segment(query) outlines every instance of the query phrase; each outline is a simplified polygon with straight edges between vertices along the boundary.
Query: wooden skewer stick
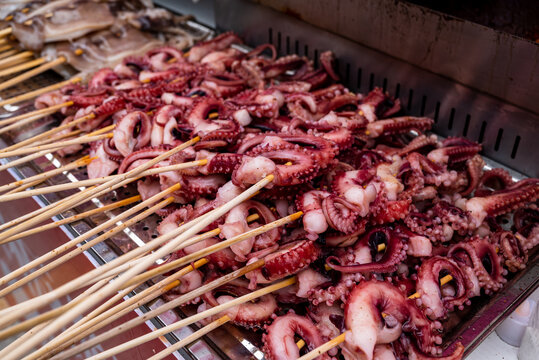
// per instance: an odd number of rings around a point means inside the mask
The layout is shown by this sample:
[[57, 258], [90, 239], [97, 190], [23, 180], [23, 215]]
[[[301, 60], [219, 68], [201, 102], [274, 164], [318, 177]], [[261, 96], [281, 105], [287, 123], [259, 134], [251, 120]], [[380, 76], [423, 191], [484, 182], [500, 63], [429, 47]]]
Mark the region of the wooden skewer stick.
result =
[[[71, 308], [76, 304], [83, 300], [83, 297], [78, 296], [71, 301], [57, 308], [15, 325], [9, 328], [0, 331], [0, 339], [7, 338], [20, 332], [24, 331], [37, 325], [41, 323], [52, 319]], [[108, 278], [97, 282], [89, 288], [82, 293], [86, 296], [94, 292], [106, 284], [111, 278]]]
[[12, 66], [6, 69], [0, 70], [0, 77], [2, 77], [14, 74], [19, 72], [22, 71], [33, 68], [42, 64], [47, 61], [46, 60], [45, 58], [41, 57], [36, 59], [25, 62], [24, 63]]
[[51, 61], [44, 64], [10, 79], [0, 84], [0, 91], [6, 89], [19, 83], [35, 76], [66, 62], [66, 57], [61, 56], [56, 59]]
[[[34, 119], [32, 121], [36, 120], [43, 117], [47, 116], [59, 110], [64, 107], [68, 107], [74, 104], [71, 100], [63, 103], [44, 108], [42, 109], [36, 110], [19, 115], [8, 118], [0, 121], [0, 126], [8, 125], [10, 124], [17, 123], [17, 127], [18, 126], [28, 123], [29, 122], [23, 122], [21, 121], [30, 118]], [[41, 117], [34, 117], [39, 115]]]
[[[159, 266], [136, 276], [126, 284], [128, 285], [142, 282], [177, 268], [188, 263], [190, 261], [185, 261], [183, 259], [178, 259]], [[184, 243], [181, 247], [182, 250], [185, 247], [212, 237], [218, 236], [221, 231], [218, 227], [202, 234], [195, 236]], [[134, 266], [140, 257], [115, 268], [110, 271], [95, 278], [91, 281], [97, 281], [110, 276], [114, 276]], [[253, 214], [247, 217], [247, 222], [251, 222], [257, 220], [260, 216], [257, 214]], [[196, 252], [198, 257], [191, 257], [191, 259], [197, 259], [206, 255]], [[245, 233], [245, 235], [254, 236], [252, 233]], [[252, 231], [259, 231], [262, 228], [257, 228]], [[275, 223], [265, 224], [269, 226]], [[210, 253], [206, 253], [207, 256]], [[257, 232], [255, 235], [260, 233]], [[241, 234], [237, 236], [243, 235]]]
[[[77, 251], [79, 248], [61, 258], [64, 262], [66, 257], [72, 258], [80, 254], [92, 246], [96, 243], [105, 240], [102, 238], [114, 235], [120, 231], [154, 213], [158, 210], [168, 205], [174, 201], [174, 197], [170, 197], [155, 205], [138, 215], [130, 219], [120, 226], [114, 229], [114, 232], [109, 232], [91, 241], [99, 239], [100, 240], [92, 244], [91, 246], [90, 242], [82, 246], [84, 249]], [[10, 336], [19, 332], [20, 330], [20, 326], [15, 330], [13, 326], [1, 332], [0, 338]], [[46, 266], [48, 266], [56, 262], [56, 261]], [[40, 271], [41, 269], [37, 270]], [[34, 273], [30, 274], [33, 275]]]
[[336, 346], [337, 346], [345, 341], [346, 333], [348, 332], [343, 332], [343, 333], [327, 342], [320, 346], [314, 349], [308, 353], [300, 357], [298, 360], [311, 360], [330, 350]]
[[[10, 50], [14, 47], [12, 45], [8, 44], [4, 45], [4, 42], [0, 44], [1, 45], [0, 48], [0, 52], [4, 52], [5, 51]], [[3, 40], [5, 40], [4, 38]]]
[[65, 171], [69, 171], [78, 167], [87, 165], [91, 161], [89, 156], [85, 156], [68, 164], [64, 166], [41, 173], [21, 180], [12, 182], [6, 185], [0, 186], [0, 192], [6, 191], [31, 182], [38, 180], [45, 179], [51, 176], [54, 176], [61, 173]]
[[[82, 180], [75, 182], [50, 186], [14, 194], [10, 194], [0, 195], [0, 202], [5, 202], [38, 195], [63, 191], [83, 187], [100, 184], [113, 179], [121, 175], [111, 175], [104, 177], [92, 179]], [[207, 163], [206, 159], [189, 162], [175, 165], [171, 165], [147, 170], [139, 174], [138, 178], [154, 175], [165, 172], [172, 171], [176, 171], [192, 167], [203, 165]]]
[[14, 219], [5, 223], [0, 225], [0, 231], [2, 231], [31, 219], [43, 213], [51, 208], [51, 207], [60, 205], [62, 202], [67, 202], [79, 194], [75, 193], [67, 197], [45, 207], [41, 207], [31, 212]]
[[[127, 261], [145, 252], [153, 246], [163, 245], [137, 264], [122, 274], [112, 282], [95, 293], [88, 296], [84, 302], [78, 304], [69, 311], [58, 317], [26, 343], [24, 347], [17, 348], [9, 354], [3, 355], [5, 359], [16, 359], [28, 352], [51, 335], [56, 333], [68, 323], [97, 303], [104, 297], [109, 296], [133, 277], [144, 271], [157, 260], [170, 253], [181, 244], [196, 234], [217, 219], [225, 214], [237, 205], [250, 198], [275, 179], [272, 174], [264, 178], [225, 204], [194, 220], [140, 247], [129, 252], [94, 271], [89, 272], [49, 293], [37, 297], [1, 311], [0, 326], [19, 318], [24, 315], [32, 312], [35, 308], [39, 308], [68, 291], [78, 287], [80, 283], [85, 283], [90, 279], [109, 270], [122, 261]], [[177, 236], [178, 232], [182, 234]]]
[[2, 58], [0, 61], [0, 68], [1, 68], [12, 65], [14, 62], [22, 60], [26, 58], [34, 56], [34, 53], [30, 51], [24, 51], [19, 53], [12, 56]]
[[[203, 257], [226, 248], [237, 242], [256, 236], [275, 228], [279, 227], [296, 220], [303, 214], [299, 212], [254, 229], [230, 239], [198, 251], [182, 258], [176, 261], [162, 265], [137, 276], [125, 285], [134, 285], [148, 280], [156, 276], [175, 269], [183, 265], [188, 264], [193, 261], [195, 264], [200, 261], [208, 261]], [[83, 327], [85, 331], [75, 337], [69, 337], [69, 341], [62, 348], [73, 344], [127, 313], [135, 308], [140, 306], [143, 303], [138, 303], [133, 306], [121, 311], [119, 310], [110, 314], [104, 314], [98, 319], [94, 319], [92, 323], [88, 324]], [[188, 245], [187, 242], [182, 245], [182, 248], [195, 242], [190, 241]], [[94, 326], [90, 331], [86, 331], [90, 326]], [[100, 322], [98, 327], [96, 322]], [[107, 276], [111, 276], [108, 272]], [[253, 216], [251, 219], [255, 220]], [[61, 336], [68, 336], [63, 334]], [[198, 238], [198, 236], [192, 239]]]
[[[79, 129], [65, 133], [62, 133], [55, 135], [43, 140], [39, 140], [31, 145], [35, 146], [40, 145], [49, 144], [55, 141], [56, 141], [69, 138], [74, 138], [81, 135], [82, 131], [82, 130]], [[96, 158], [98, 157], [93, 157]]]
[[272, 292], [294, 284], [297, 278], [294, 277], [287, 279], [252, 292], [227, 302], [201, 312], [152, 332], [129, 341], [87, 359], [97, 360], [104, 359], [125, 351], [176, 330], [201, 320], [215, 315], [230, 308], [247, 302]]
[[40, 134], [34, 136], [19, 142], [15, 144], [0, 150], [0, 153], [10, 152], [14, 150], [19, 149], [25, 146], [33, 143], [39, 140], [46, 138], [59, 132], [63, 130], [71, 128], [79, 124], [95, 118], [94, 112], [89, 114], [73, 120], [73, 121], [53, 128]]
[[[61, 334], [66, 341], [56, 347], [52, 352], [46, 355], [49, 356], [56, 354], [105, 326], [122, 317], [135, 309], [180, 285], [182, 276], [206, 264], [208, 260], [202, 259], [178, 271], [174, 274], [166, 278], [115, 306], [103, 312], [99, 312], [97, 316], [92, 316], [94, 312], [89, 314]], [[123, 289], [119, 294], [126, 293]], [[97, 313], [98, 308], [94, 311]]]
[[1, 152], [0, 154], [0, 158], [5, 158], [19, 156], [33, 153], [45, 150], [49, 150], [53, 149], [56, 150], [73, 145], [84, 144], [101, 140], [108, 139], [113, 137], [113, 133], [107, 133], [102, 135], [90, 136], [85, 135], [75, 139], [69, 140], [31, 147], [27, 147], [11, 151]]
[[[233, 237], [190, 254], [155, 268], [143, 274], [136, 276], [126, 284], [131, 284], [138, 281], [142, 278], [149, 276], [153, 277], [162, 274], [180, 267], [224, 249], [229, 247], [232, 245], [250, 238], [261, 234], [273, 229], [294, 221], [301, 217], [304, 214], [300, 211], [277, 220]], [[213, 237], [206, 234], [202, 234], [187, 241], [175, 250], [179, 250], [196, 243], [206, 238]], [[218, 229], [210, 231], [214, 234], [219, 234]]]
[[212, 331], [225, 324], [231, 320], [228, 315], [224, 315], [216, 320], [201, 328], [185, 338], [175, 343], [158, 353], [148, 359], [149, 360], [160, 360], [165, 358], [169, 355], [195, 341]]
[[0, 37], [4, 37], [10, 35], [12, 33], [12, 29], [11, 27], [7, 27], [7, 28], [0, 30]]
[[[251, 271], [259, 268], [264, 265], [264, 260], [261, 259], [214, 280], [209, 283], [176, 298], [148, 312], [143, 315], [130, 320], [119, 326], [105, 332], [57, 355], [52, 359], [66, 359], [117, 335], [135, 327], [167, 311], [186, 303], [191, 300], [244, 275]], [[57, 347], [70, 340], [71, 336], [66, 334], [61, 334], [50, 342], [31, 355], [29, 358], [34, 359], [54, 351]], [[114, 320], [124, 315], [123, 311], [118, 314], [113, 315]], [[93, 333], [93, 329], [88, 334]], [[81, 336], [77, 336], [78, 341]], [[108, 321], [109, 317], [104, 321]], [[1, 351], [0, 356], [4, 352]]]
[[[180, 186], [176, 184], [129, 209], [97, 226], [36, 259], [18, 269], [11, 272], [0, 279], [0, 285], [4, 285], [15, 278], [74, 247], [78, 244], [107, 229], [157, 201], [162, 198], [169, 195], [173, 192], [178, 190]], [[77, 248], [73, 251], [37, 270], [20, 280], [0, 291], [0, 296], [4, 295], [24, 284], [36, 277], [77, 255], [86, 249], [104, 240], [128, 227], [133, 222], [128, 220], [121, 225], [115, 227], [96, 238]]]
[[[167, 311], [186, 303], [191, 300], [225, 284], [263, 266], [265, 261], [261, 259], [254, 262], [213, 281], [187, 293], [152, 310], [137, 318], [132, 319], [114, 328], [85, 341], [82, 343], [51, 358], [56, 360], [69, 358], [104, 341], [135, 327]], [[69, 340], [63, 334], [43, 347], [53, 350], [53, 346], [57, 346], [63, 339]], [[41, 349], [29, 359], [34, 359], [35, 355], [42, 355], [43, 353]]]
[[1, 54], [0, 55], [0, 59], [3, 59], [16, 55], [18, 51], [17, 49], [13, 49], [5, 52]]
[[83, 202], [90, 200], [91, 198], [100, 196], [111, 191], [116, 188], [123, 186], [135, 180], [140, 173], [152, 167], [161, 161], [183, 150], [199, 141], [200, 137], [198, 136], [146, 162], [114, 179], [100, 185], [92, 189], [87, 189], [76, 194], [68, 200], [46, 206], [46, 210], [38, 215], [16, 225], [0, 234], [0, 241], [40, 223], [51, 217]]
[[112, 210], [137, 202], [141, 200], [141, 195], [137, 195], [132, 197], [128, 198], [100, 207], [78, 214], [41, 226], [18, 234], [15, 237], [6, 239], [8, 241], [22, 238], [41, 232], [83, 219], [87, 218], [91, 216]]
[[144, 219], [153, 214], [157, 211], [170, 204], [174, 201], [174, 197], [169, 197], [144, 211], [114, 228], [76, 248], [72, 251], [53, 261], [33, 272], [16, 282], [1, 290], [0, 292], [2, 296], [11, 292], [32, 280], [64, 263], [69, 260], [81, 254], [85, 251], [97, 244], [120, 232], [139, 221]]
[[[50, 178], [54, 176], [54, 175], [49, 174], [51, 175], [47, 175], [41, 179], [38, 179], [19, 186], [5, 193], [6, 195], [9, 194], [17, 193], [25, 190], [28, 188], [35, 186]], [[93, 159], [88, 159], [88, 163], [94, 160], [96, 158], [91, 158]], [[73, 132], [77, 134], [78, 131]], [[62, 139], [63, 136], [58, 137]]]
[[[338, 336], [334, 338], [322, 345], [299, 358], [298, 360], [312, 360], [328, 351], [334, 347], [339, 345], [345, 341], [346, 335], [350, 330], [347, 330]], [[453, 279], [451, 275], [445, 275], [440, 281], [441, 286], [445, 285]], [[408, 297], [410, 299], [414, 299], [420, 296], [417, 292]], [[381, 315], [384, 316], [384, 314]]]
[[13, 160], [6, 164], [0, 166], [0, 171], [3, 171], [8, 169], [33, 160], [42, 156], [44, 156], [52, 152], [62, 149], [64, 147], [58, 147], [48, 150], [43, 150], [23, 157]]
[[10, 105], [34, 98], [38, 96], [61, 88], [67, 85], [83, 81], [81, 77], [74, 77], [74, 78], [64, 81], [48, 86], [29, 92], [10, 98], [0, 101], [0, 106]]

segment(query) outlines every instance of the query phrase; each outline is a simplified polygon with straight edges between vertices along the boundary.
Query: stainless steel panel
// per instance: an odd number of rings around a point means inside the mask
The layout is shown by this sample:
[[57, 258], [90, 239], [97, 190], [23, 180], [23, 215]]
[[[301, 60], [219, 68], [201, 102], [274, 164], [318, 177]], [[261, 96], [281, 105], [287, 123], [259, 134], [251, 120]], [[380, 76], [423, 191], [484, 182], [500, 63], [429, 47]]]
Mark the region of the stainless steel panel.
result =
[[520, 107], [539, 113], [539, 44], [465, 20], [460, 19], [403, 1], [385, 0], [357, 0], [353, 1], [339, 0], [330, 1], [326, 0], [303, 1], [299, 0], [254, 0], [285, 13], [292, 14], [302, 20], [319, 27], [395, 57], [427, 70], [453, 79], [458, 82], [503, 99]]
[[[433, 131], [444, 136], [463, 136], [482, 142], [484, 147], [483, 154], [530, 177], [539, 177], [539, 153], [535, 142], [539, 135], [539, 115], [533, 113], [462, 85], [445, 77], [440, 76], [310, 25], [291, 17], [248, 1], [218, 0], [216, 4], [216, 20], [219, 31], [234, 30], [250, 45], [254, 45], [269, 42], [274, 44], [281, 54], [296, 53], [315, 59], [321, 51], [330, 49], [335, 52], [344, 84], [354, 91], [367, 92], [375, 86], [382, 87], [391, 94], [400, 98], [407, 113], [414, 115], [424, 115], [433, 117], [436, 123]], [[539, 92], [535, 92], [536, 100], [539, 105]], [[332, 16], [328, 9], [328, 18]]]

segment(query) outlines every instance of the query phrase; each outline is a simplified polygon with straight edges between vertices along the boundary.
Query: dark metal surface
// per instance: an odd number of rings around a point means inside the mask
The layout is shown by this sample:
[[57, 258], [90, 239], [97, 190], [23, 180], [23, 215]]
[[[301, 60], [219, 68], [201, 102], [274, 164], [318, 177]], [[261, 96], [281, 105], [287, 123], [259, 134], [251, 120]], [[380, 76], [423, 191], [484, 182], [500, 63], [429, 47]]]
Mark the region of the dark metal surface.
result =
[[[539, 115], [539, 44], [471, 22], [403, 1], [387, 0], [313, 0], [309, 1], [295, 0], [253, 0], [314, 25], [417, 66], [497, 97], [533, 112]], [[236, 1], [225, 1], [229, 5], [238, 6]], [[238, 14], [237, 19], [241, 22], [248, 20]], [[218, 8], [217, 15], [221, 14], [224, 9]], [[538, 15], [534, 17], [536, 24]]]
[[[484, 155], [524, 174], [531, 177], [539, 177], [539, 155], [536, 144], [539, 134], [539, 115], [524, 110], [440, 76], [310, 25], [281, 13], [248, 1], [218, 0], [216, 11], [218, 30], [234, 30], [252, 46], [267, 42], [274, 43], [280, 54], [295, 53], [309, 57], [316, 61], [319, 53], [328, 49], [333, 51], [339, 61], [339, 69], [343, 79], [343, 83], [353, 91], [367, 92], [375, 86], [381, 87], [400, 98], [407, 113], [414, 115], [425, 115], [434, 118], [436, 122], [434, 131], [443, 136], [464, 136], [482, 143]], [[532, 94], [539, 105], [539, 90]]]

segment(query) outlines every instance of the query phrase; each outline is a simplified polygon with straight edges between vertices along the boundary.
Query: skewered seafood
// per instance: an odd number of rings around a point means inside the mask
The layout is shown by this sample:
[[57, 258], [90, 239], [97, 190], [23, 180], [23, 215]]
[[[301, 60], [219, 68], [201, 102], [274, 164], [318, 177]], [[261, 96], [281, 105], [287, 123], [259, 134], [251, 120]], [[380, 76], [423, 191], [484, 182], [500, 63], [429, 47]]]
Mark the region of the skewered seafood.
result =
[[[163, 235], [181, 223], [207, 213], [265, 175], [272, 174], [276, 180], [252, 200], [233, 209], [213, 224], [221, 229], [220, 237], [227, 239], [249, 228], [246, 217], [256, 213], [261, 224], [301, 209], [305, 214], [301, 222], [280, 231], [249, 239], [232, 248], [212, 255], [204, 276], [227, 271], [263, 258], [265, 266], [245, 276], [250, 281], [231, 288], [221, 288], [202, 298], [205, 310], [241, 294], [295, 273], [299, 282], [294, 289], [243, 308], [233, 307], [228, 316], [242, 326], [265, 328], [265, 352], [270, 359], [294, 359], [301, 351], [291, 344], [296, 334], [312, 349], [340, 331], [348, 330], [345, 343], [338, 351], [346, 359], [371, 359], [381, 353], [398, 358], [409, 356], [428, 358], [441, 356], [442, 333], [450, 323], [446, 319], [470, 304], [475, 296], [487, 296], [501, 289], [509, 273], [524, 267], [527, 255], [537, 244], [538, 221], [534, 213], [539, 195], [539, 179], [528, 179], [515, 183], [497, 170], [484, 178], [479, 144], [458, 137], [439, 141], [435, 136], [424, 134], [433, 124], [431, 118], [400, 116], [400, 102], [376, 88], [367, 95], [355, 94], [338, 84], [330, 52], [321, 54], [321, 69], [314, 69], [310, 60], [293, 55], [277, 59], [271, 44], [244, 54], [230, 46], [240, 41], [234, 34], [224, 34], [209, 42], [194, 45], [187, 56], [177, 49], [163, 48], [125, 60], [114, 68], [97, 72], [86, 87], [70, 87], [37, 101], [51, 103], [72, 99], [75, 104], [65, 114], [97, 112], [100, 116], [83, 125], [87, 131], [114, 121], [118, 125], [113, 138], [94, 145], [93, 152], [107, 166], [106, 171], [125, 171], [196, 135], [203, 139], [192, 149], [184, 151], [158, 166], [198, 159], [208, 159], [206, 166], [167, 173], [138, 181], [145, 198], [176, 181], [182, 184], [158, 231]], [[515, 228], [502, 228], [496, 217], [510, 215], [518, 206], [524, 209], [515, 213]], [[293, 308], [298, 314], [308, 302], [310, 318], [282, 310]], [[461, 345], [448, 358], [462, 358]], [[439, 279], [451, 274], [451, 281], [443, 287]], [[493, 189], [489, 178], [503, 179]], [[254, 307], [265, 316], [256, 317], [250, 313]], [[215, 237], [203, 245], [215, 244], [222, 239]], [[187, 247], [171, 257], [191, 252]]]

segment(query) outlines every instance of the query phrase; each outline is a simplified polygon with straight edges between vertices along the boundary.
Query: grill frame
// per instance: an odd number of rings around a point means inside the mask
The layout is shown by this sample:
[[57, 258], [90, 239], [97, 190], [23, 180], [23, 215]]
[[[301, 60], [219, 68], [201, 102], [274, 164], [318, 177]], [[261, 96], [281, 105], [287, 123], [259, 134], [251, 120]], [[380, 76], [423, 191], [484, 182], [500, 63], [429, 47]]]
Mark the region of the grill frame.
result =
[[[537, 115], [459, 84], [452, 80], [421, 69], [397, 59], [297, 20], [281, 13], [247, 1], [218, 0], [215, 11], [218, 29], [223, 31], [234, 30], [252, 46], [267, 42], [270, 38], [269, 27], [273, 28], [270, 42], [277, 46], [280, 33], [280, 55], [296, 52], [300, 55], [309, 55], [316, 63], [318, 54], [325, 49], [332, 49], [339, 59], [339, 71], [344, 79], [343, 84], [355, 91], [366, 92], [374, 86], [380, 86], [400, 98], [408, 114], [430, 116], [438, 120], [435, 127], [435, 132], [444, 136], [459, 135], [467, 127], [467, 136], [474, 140], [483, 137], [485, 146], [483, 153], [487, 156], [489, 166], [496, 166], [500, 163], [509, 166], [515, 179], [522, 179], [525, 175], [538, 177], [539, 165], [529, 164], [529, 154], [533, 154], [534, 147], [533, 140], [539, 133], [533, 125], [538, 123], [539, 119]], [[537, 250], [530, 258], [530, 266], [509, 283], [507, 287], [487, 302], [456, 331], [448, 335], [452, 339], [458, 338], [466, 344], [466, 354], [473, 350], [519, 303], [539, 286], [539, 258]], [[243, 346], [258, 359], [260, 354], [257, 348], [242, 342]], [[32, 172], [15, 170], [11, 173], [17, 178], [34, 175]], [[91, 256], [99, 261], [107, 261], [99, 250], [92, 249]], [[511, 157], [516, 136], [521, 136], [515, 158]], [[68, 227], [72, 235], [84, 232], [84, 228]], [[190, 350], [180, 353], [184, 358], [197, 359]], [[209, 346], [216, 350], [215, 336], [209, 336]], [[143, 222], [132, 229], [138, 234], [147, 223]], [[244, 339], [245, 334], [240, 331], [232, 335], [239, 340]], [[51, 199], [40, 196], [39, 201], [46, 205]], [[173, 334], [166, 339], [172, 342], [177, 341], [178, 337]], [[153, 326], [160, 327], [165, 321], [157, 319]], [[21, 139], [30, 136], [31, 132], [22, 131]], [[228, 358], [224, 352], [217, 351], [223, 359]], [[33, 168], [40, 172], [41, 166]], [[515, 122], [507, 124], [511, 120]]]

